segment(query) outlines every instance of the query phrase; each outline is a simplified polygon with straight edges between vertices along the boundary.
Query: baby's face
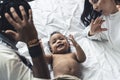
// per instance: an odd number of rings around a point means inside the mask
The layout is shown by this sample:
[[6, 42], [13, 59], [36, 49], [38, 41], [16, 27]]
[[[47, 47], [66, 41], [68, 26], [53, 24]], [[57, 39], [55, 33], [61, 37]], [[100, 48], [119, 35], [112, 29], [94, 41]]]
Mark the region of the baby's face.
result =
[[68, 41], [65, 36], [59, 33], [55, 33], [57, 34], [53, 34], [50, 39], [49, 43], [51, 48], [52, 53], [55, 54], [63, 54], [67, 52], [68, 52], [69, 48], [70, 45], [69, 45]]

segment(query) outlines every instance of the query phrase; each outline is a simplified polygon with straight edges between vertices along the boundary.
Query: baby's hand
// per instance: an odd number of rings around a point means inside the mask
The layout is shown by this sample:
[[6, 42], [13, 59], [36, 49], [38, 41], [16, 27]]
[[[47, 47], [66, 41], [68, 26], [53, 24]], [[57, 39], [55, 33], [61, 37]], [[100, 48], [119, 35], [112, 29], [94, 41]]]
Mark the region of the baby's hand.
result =
[[101, 19], [103, 18], [98, 17], [94, 20], [92, 20], [90, 25], [91, 27], [89, 33], [90, 37], [91, 36], [95, 34], [100, 32], [105, 31], [108, 29], [106, 28], [101, 28], [102, 23], [106, 20]]
[[69, 39], [72, 43], [74, 47], [75, 45], [76, 47], [77, 43], [74, 38], [73, 35], [70, 34], [69, 37]]

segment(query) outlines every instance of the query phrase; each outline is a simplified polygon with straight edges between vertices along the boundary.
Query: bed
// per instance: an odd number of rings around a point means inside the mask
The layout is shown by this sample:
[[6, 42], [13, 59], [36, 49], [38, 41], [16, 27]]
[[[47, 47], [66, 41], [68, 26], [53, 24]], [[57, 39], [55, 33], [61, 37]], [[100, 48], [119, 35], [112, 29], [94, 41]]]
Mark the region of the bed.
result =
[[[65, 35], [67, 36], [70, 34], [72, 34], [77, 42], [80, 44], [85, 53], [87, 57], [86, 61], [81, 65], [82, 67], [82, 79], [85, 80], [120, 80], [120, 64], [119, 60], [120, 56], [119, 52], [114, 51], [113, 49], [109, 48], [107, 41], [102, 42], [98, 41], [93, 41], [86, 38], [82, 36], [81, 32], [83, 31], [85, 27], [83, 25], [80, 21], [80, 16], [82, 12], [84, 4], [84, 0], [34, 0], [36, 1], [29, 2], [33, 11], [33, 17], [34, 23], [38, 32], [40, 40], [41, 38], [42, 40], [42, 41], [45, 53], [49, 53], [48, 45], [47, 42], [49, 38], [49, 35], [54, 31], [59, 31]], [[18, 48], [20, 53], [25, 56], [31, 60], [28, 53], [27, 48], [25, 43], [19, 42], [17, 45]], [[74, 48], [71, 49], [74, 51]]]

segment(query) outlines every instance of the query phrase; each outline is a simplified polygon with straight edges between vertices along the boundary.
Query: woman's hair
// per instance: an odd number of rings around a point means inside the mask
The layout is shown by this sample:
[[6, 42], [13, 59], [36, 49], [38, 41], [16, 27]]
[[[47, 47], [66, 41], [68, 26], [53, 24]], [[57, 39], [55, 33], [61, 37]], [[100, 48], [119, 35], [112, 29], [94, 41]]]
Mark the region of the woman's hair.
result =
[[35, 1], [33, 0], [25, 0], [28, 2]]
[[15, 31], [14, 27], [8, 22], [4, 15], [7, 11], [11, 16], [12, 18], [12, 15], [10, 11], [10, 7], [14, 7], [19, 17], [22, 19], [22, 17], [21, 13], [19, 9], [19, 7], [21, 4], [24, 8], [26, 12], [27, 16], [29, 16], [28, 10], [30, 9], [30, 6], [26, 0], [0, 0], [0, 16], [1, 14], [0, 23], [0, 30], [3, 31], [10, 29], [8, 30], [14, 30]]
[[[101, 16], [101, 12], [98, 12], [93, 9], [93, 7], [89, 2], [89, 0], [85, 0], [83, 14], [82, 12], [81, 19], [82, 23], [87, 27], [90, 23], [92, 19], [94, 20], [99, 16]], [[120, 4], [120, 0], [115, 0], [116, 5], [117, 4]]]
[[115, 0], [115, 3], [118, 5], [120, 5], [120, 0]]
[[82, 23], [87, 27], [90, 23], [92, 19], [96, 19], [97, 17], [101, 15], [101, 13], [94, 10], [93, 9], [92, 5], [89, 3], [89, 0], [85, 0], [83, 14], [82, 12], [81, 19]]
[[[51, 37], [55, 34], [62, 34], [60, 32], [54, 31], [54, 32], [50, 34], [50, 38]], [[49, 50], [52, 52], [51, 45], [50, 47], [50, 42], [48, 41]], [[69, 46], [68, 52], [71, 52], [71, 47]], [[69, 43], [68, 39], [66, 37], [66, 39], [68, 42]]]

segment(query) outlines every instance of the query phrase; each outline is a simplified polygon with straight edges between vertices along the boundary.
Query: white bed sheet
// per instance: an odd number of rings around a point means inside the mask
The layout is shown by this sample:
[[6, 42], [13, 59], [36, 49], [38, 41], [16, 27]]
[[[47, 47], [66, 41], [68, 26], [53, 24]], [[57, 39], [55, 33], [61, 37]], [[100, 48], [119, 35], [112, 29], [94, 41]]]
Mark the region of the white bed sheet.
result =
[[[49, 39], [49, 35], [54, 31], [59, 31], [65, 35], [67, 36], [70, 34], [72, 34], [76, 40], [81, 46], [85, 52], [85, 53], [87, 57], [86, 61], [82, 64], [83, 68], [82, 69], [83, 77], [82, 75], [83, 80], [120, 80], [120, 64], [119, 60], [120, 56], [120, 53], [117, 52], [108, 47], [108, 46], [107, 42], [98, 42], [92, 41], [88, 39], [81, 36], [81, 33], [84, 28], [80, 21], [80, 16], [82, 12], [84, 3], [84, 0], [37, 0], [30, 2], [33, 12], [33, 15], [34, 23], [38, 32], [39, 36], [42, 40], [45, 52], [45, 53], [49, 53], [47, 42]], [[18, 47], [21, 54], [26, 56], [29, 58], [30, 58], [28, 53], [26, 45], [24, 43], [20, 43], [16, 46]], [[73, 49], [74, 51], [74, 48]]]

